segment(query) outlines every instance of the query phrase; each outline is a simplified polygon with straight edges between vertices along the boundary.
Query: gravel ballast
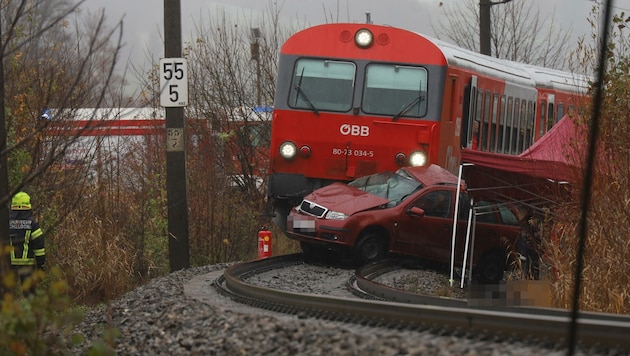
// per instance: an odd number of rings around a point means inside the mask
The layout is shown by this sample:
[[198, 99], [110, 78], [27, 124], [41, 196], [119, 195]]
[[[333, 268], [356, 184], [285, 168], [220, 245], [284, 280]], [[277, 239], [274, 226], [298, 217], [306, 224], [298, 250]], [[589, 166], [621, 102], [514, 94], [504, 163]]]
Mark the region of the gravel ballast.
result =
[[[92, 341], [101, 339], [103, 328], [117, 328], [121, 336], [116, 340], [115, 351], [120, 355], [542, 355], [566, 355], [566, 349], [554, 350], [545, 345], [529, 345], [517, 339], [510, 342], [496, 342], [463, 337], [439, 336], [427, 331], [416, 332], [395, 330], [314, 319], [305, 319], [245, 306], [220, 295], [211, 286], [212, 282], [223, 273], [227, 265], [213, 265], [179, 271], [153, 280], [105, 306], [101, 306], [88, 312], [83, 323], [77, 328], [88, 340], [74, 349], [74, 353], [85, 354]], [[282, 285], [299, 292], [344, 295], [343, 286], [338, 285], [353, 271], [345, 269], [332, 268], [321, 274], [321, 267], [310, 267], [306, 265], [301, 268], [292, 268], [290, 273], [280, 272], [283, 277], [278, 278], [277, 270], [257, 277], [256, 283], [268, 283], [279, 289]], [[594, 354], [593, 350], [577, 355]]]

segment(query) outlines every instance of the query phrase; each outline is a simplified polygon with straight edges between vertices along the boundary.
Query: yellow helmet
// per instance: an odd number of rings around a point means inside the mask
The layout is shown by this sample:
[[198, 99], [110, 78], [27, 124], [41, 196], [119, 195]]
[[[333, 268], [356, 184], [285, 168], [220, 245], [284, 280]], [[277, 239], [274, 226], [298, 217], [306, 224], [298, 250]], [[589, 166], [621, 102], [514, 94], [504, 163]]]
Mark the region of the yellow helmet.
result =
[[27, 193], [23, 192], [18, 192], [13, 196], [11, 204], [11, 209], [14, 210], [31, 210], [31, 202], [30, 197]]

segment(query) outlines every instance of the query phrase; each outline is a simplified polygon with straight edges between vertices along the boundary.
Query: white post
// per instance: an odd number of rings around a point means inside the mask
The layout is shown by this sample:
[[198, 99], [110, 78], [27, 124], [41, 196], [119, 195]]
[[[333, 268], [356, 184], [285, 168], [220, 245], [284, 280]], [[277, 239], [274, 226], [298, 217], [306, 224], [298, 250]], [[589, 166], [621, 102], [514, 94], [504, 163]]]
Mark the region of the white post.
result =
[[461, 180], [462, 180], [463, 164], [460, 164], [458, 175], [458, 179], [457, 184], [455, 206], [454, 213], [452, 234], [451, 251], [451, 259], [450, 274], [449, 283], [452, 288], [454, 281], [454, 264], [455, 250], [456, 234], [458, 218], [460, 192]]
[[466, 273], [466, 264], [467, 260], [469, 243], [473, 216], [474, 214], [474, 199], [471, 198], [469, 215], [468, 219], [466, 236], [465, 247], [462, 266], [461, 280], [460, 284], [460, 288], [463, 288], [464, 281], [464, 277]]

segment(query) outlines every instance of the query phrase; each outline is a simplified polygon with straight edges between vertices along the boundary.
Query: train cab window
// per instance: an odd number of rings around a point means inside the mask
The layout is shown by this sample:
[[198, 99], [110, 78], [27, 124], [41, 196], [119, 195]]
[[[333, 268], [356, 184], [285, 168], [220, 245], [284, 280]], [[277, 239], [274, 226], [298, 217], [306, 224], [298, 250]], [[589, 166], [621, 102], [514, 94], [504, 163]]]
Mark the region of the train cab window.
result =
[[365, 113], [392, 116], [396, 118], [401, 117], [422, 117], [426, 115], [427, 109], [427, 72], [425, 68], [387, 64], [373, 64], [367, 65], [366, 72], [365, 86], [363, 92], [362, 109]]
[[289, 106], [293, 108], [317, 111], [322, 110], [346, 112], [352, 109], [354, 82], [356, 68], [355, 63], [317, 59], [299, 59], [296, 64], [289, 94]]

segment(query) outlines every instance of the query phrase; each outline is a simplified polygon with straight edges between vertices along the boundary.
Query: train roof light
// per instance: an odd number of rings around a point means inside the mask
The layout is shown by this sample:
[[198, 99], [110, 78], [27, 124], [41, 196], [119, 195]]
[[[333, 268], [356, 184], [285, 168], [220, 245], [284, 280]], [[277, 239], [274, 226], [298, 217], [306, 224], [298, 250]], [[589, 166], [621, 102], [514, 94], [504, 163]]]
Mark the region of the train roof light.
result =
[[355, 44], [361, 48], [367, 48], [371, 46], [373, 42], [374, 37], [371, 31], [367, 29], [363, 28], [362, 28], [355, 33]]
[[280, 145], [280, 155], [285, 159], [290, 160], [294, 158], [295, 158], [297, 152], [297, 148], [295, 144], [293, 142], [287, 141]]

